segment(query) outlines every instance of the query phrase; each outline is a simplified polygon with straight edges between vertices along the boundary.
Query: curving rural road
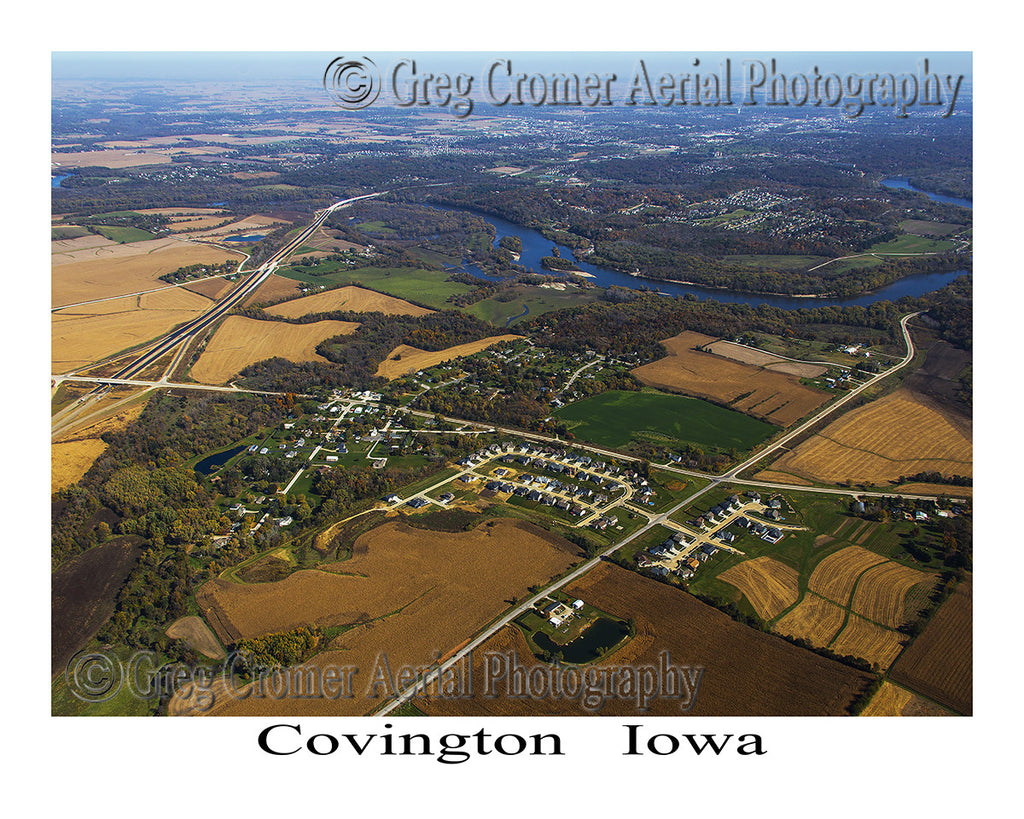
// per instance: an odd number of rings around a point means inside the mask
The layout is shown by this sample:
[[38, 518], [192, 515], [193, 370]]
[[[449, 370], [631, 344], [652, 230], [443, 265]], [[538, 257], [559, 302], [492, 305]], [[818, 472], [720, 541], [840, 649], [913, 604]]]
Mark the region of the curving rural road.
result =
[[[664, 512], [657, 514], [644, 513], [650, 518], [647, 524], [593, 558], [584, 562], [567, 574], [501, 616], [420, 681], [409, 686], [374, 713], [379, 716], [389, 714], [408, 700], [447, 669], [455, 665], [506, 625], [554, 591], [558, 590], [593, 568], [603, 559], [644, 534], [723, 482], [735, 480], [740, 472], [768, 455], [836, 410], [879, 381], [908, 365], [913, 358], [915, 350], [907, 325], [910, 319], [920, 314], [916, 312], [904, 316], [900, 322], [908, 352], [899, 363], [870, 379], [815, 415], [806, 422], [728, 472], [718, 476], [704, 476], [711, 479], [710, 483]], [[827, 490], [834, 493], [855, 495], [852, 490]], [[779, 488], [807, 490], [807, 487], [795, 487], [779, 484]], [[545, 436], [534, 435], [529, 437], [545, 439]], [[762, 482], [762, 486], [777, 486]]]

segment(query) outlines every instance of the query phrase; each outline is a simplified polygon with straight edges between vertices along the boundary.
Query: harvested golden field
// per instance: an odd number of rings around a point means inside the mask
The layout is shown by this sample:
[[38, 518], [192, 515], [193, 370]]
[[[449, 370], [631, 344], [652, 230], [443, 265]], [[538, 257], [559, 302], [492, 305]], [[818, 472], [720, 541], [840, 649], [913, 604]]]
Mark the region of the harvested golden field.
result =
[[661, 342], [668, 353], [666, 357], [634, 369], [631, 373], [643, 383], [658, 388], [679, 392], [728, 404], [731, 408], [782, 426], [789, 426], [828, 400], [826, 393], [802, 385], [797, 377], [724, 358], [698, 349], [715, 342], [715, 337], [687, 331]]
[[196, 594], [197, 602], [223, 642], [286, 630], [307, 624], [356, 626], [336, 637], [328, 650], [317, 655], [307, 665], [323, 668], [355, 666], [354, 697], [347, 699], [268, 700], [255, 698], [218, 703], [214, 713], [234, 715], [364, 714], [382, 702], [366, 696], [381, 655], [395, 675], [402, 666], [424, 666], [462, 644], [508, 606], [506, 599], [525, 596], [529, 585], [546, 581], [582, 558], [578, 548], [532, 524], [507, 520], [493, 520], [469, 532], [447, 533], [414, 528], [400, 522], [387, 522], [356, 538], [352, 559], [336, 565], [336, 571], [301, 570], [278, 582], [244, 586], [217, 579], [204, 584]]
[[887, 669], [899, 655], [906, 637], [899, 632], [881, 627], [856, 614], [850, 614], [847, 624], [829, 648], [838, 654], [856, 656], [878, 665], [882, 669]]
[[899, 492], [909, 494], [916, 494], [934, 496], [939, 496], [944, 495], [955, 498], [963, 498], [968, 499], [973, 497], [973, 486], [955, 486], [944, 484], [908, 483], [900, 485]]
[[557, 716], [561, 715], [648, 716], [842, 715], [870, 680], [866, 674], [799, 648], [775, 636], [749, 628], [686, 593], [604, 561], [565, 588], [567, 595], [579, 598], [615, 616], [634, 619], [636, 636], [588, 668], [657, 667], [666, 651], [671, 665], [703, 669], [691, 711], [683, 711], [679, 695], [652, 698], [647, 711], [638, 710], [635, 698], [612, 688], [602, 706], [589, 712], [577, 696], [513, 698], [499, 677], [488, 686], [487, 654], [508, 657], [514, 651], [528, 678], [551, 668], [533, 656], [518, 626], [506, 626], [473, 652], [474, 696], [460, 699], [414, 699], [416, 706], [433, 716]]
[[175, 326], [194, 318], [212, 305], [211, 300], [180, 287], [139, 295], [65, 308], [51, 314], [51, 352], [53, 372], [60, 373], [76, 370], [121, 351], [158, 337], [169, 331]]
[[107, 444], [98, 438], [79, 440], [51, 444], [51, 494], [61, 489], [76, 484], [88, 470], [96, 459], [106, 450]]
[[62, 169], [84, 167], [103, 167], [115, 169], [170, 163], [172, 159], [171, 153], [152, 150], [134, 150], [110, 149], [93, 151], [58, 153], [51, 154], [51, 167]]
[[972, 581], [968, 579], [959, 583], [949, 597], [941, 606], [921, 634], [899, 658], [890, 672], [891, 679], [961, 714], [970, 715], [973, 709], [973, 604]]
[[719, 579], [731, 584], [740, 590], [760, 617], [769, 621], [799, 599], [798, 574], [790, 567], [770, 557], [759, 557], [736, 565], [719, 575]]
[[54, 263], [58, 263], [69, 258], [75, 258], [74, 254], [116, 244], [111, 240], [99, 234], [90, 234], [71, 239], [64, 239], [51, 241], [51, 254], [59, 257]]
[[222, 659], [226, 656], [226, 652], [202, 618], [193, 615], [180, 618], [170, 625], [165, 632], [167, 636], [173, 639], [181, 639], [191, 648], [211, 659]]
[[268, 314], [290, 318], [298, 318], [308, 314], [339, 310], [358, 312], [379, 312], [389, 315], [423, 316], [434, 312], [401, 299], [356, 286], [345, 286], [339, 288], [308, 296], [276, 305], [266, 310]]
[[290, 298], [300, 294], [302, 285], [298, 281], [271, 274], [244, 303], [246, 307], [260, 303], [275, 302], [283, 298]]
[[805, 639], [818, 646], [826, 646], [842, 625], [845, 615], [844, 610], [834, 604], [808, 591], [800, 604], [778, 621], [773, 628], [780, 633], [799, 638]]
[[257, 320], [233, 314], [225, 319], [208, 343], [205, 349], [190, 371], [191, 376], [201, 383], [214, 384], [226, 383], [248, 365], [278, 356], [296, 362], [325, 360], [315, 352], [316, 346], [326, 338], [354, 332], [359, 325], [353, 322], [325, 321], [302, 325]]
[[100, 247], [68, 254], [53, 254], [51, 274], [51, 303], [54, 307], [163, 287], [167, 284], [159, 280], [159, 276], [175, 271], [181, 267], [199, 263], [216, 263], [241, 258], [240, 254], [205, 245], [171, 239], [158, 239], [150, 241]]
[[766, 470], [758, 473], [758, 479], [769, 482], [784, 483], [801, 486], [813, 486], [812, 481], [785, 473], [777, 472], [770, 470]]
[[436, 352], [430, 352], [406, 345], [400, 345], [389, 354], [386, 360], [381, 362], [375, 374], [391, 381], [407, 374], [464, 356], [471, 355], [496, 344], [506, 341], [519, 340], [521, 336], [510, 334], [489, 337]]
[[719, 340], [706, 345], [706, 349], [714, 354], [740, 362], [763, 368], [771, 371], [784, 373], [802, 378], [815, 378], [826, 372], [828, 368], [824, 365], [794, 361], [770, 353], [732, 342]]
[[857, 546], [847, 546], [823, 559], [814, 569], [809, 580], [809, 588], [817, 594], [844, 606], [848, 604], [850, 596], [858, 577], [870, 567], [886, 562], [884, 557]]
[[[861, 576], [853, 596], [852, 609], [870, 620], [890, 628], [896, 628], [908, 621], [906, 608], [907, 598], [912, 588], [921, 585], [919, 592], [926, 588], [930, 590], [936, 579], [935, 575], [923, 572], [892, 562], [887, 562], [869, 569]], [[926, 591], [922, 594], [914, 595], [919, 599], [928, 596]]]
[[950, 712], [918, 695], [887, 680], [886, 680], [859, 716], [951, 716]]
[[287, 220], [257, 214], [240, 219], [222, 227], [197, 233], [196, 236], [208, 239], [212, 239], [235, 234], [246, 234], [261, 229], [275, 227], [282, 224], [288, 224]]
[[[932, 471], [948, 475], [972, 476], [973, 472], [972, 441], [968, 423], [966, 429], [963, 420], [941, 411], [937, 404], [905, 389], [900, 390], [846, 414], [771, 464], [771, 473], [793, 475], [819, 482], [834, 483], [848, 480], [858, 483], [885, 483], [900, 476]], [[954, 493], [959, 487], [946, 487], [947, 493]]]

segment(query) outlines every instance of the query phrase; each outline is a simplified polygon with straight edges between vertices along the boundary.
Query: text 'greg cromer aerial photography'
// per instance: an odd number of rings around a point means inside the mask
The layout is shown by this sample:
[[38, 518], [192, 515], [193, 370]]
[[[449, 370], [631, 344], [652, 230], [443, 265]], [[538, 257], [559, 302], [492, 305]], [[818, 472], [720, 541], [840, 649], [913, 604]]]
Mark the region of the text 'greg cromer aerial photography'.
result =
[[[943, 715], [972, 715], [972, 81], [970, 53], [441, 53], [95, 53], [52, 54], [51, 239], [52, 715], [611, 717]], [[266, 752], [292, 754], [309, 738], [267, 719]], [[499, 753], [545, 753], [538, 736], [506, 741]], [[653, 743], [635, 726], [629, 746], [644, 754]]]

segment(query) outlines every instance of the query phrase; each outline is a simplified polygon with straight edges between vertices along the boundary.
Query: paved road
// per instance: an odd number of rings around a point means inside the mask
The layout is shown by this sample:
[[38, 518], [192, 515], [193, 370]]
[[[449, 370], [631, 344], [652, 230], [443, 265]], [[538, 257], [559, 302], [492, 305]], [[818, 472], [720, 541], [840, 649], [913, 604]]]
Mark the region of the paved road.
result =
[[[335, 210], [345, 207], [355, 202], [383, 195], [387, 190], [338, 201], [316, 214], [314, 220], [295, 237], [237, 285], [233, 290], [202, 315], [190, 321], [143, 349], [142, 354], [105, 381], [119, 382], [130, 381], [166, 354], [177, 348], [181, 348], [172, 362], [172, 367], [177, 362], [190, 341], [254, 292], [296, 248], [312, 235]], [[101, 383], [97, 388], [60, 412], [51, 427], [51, 434], [55, 435], [83, 419], [77, 417], [80, 410], [90, 405], [88, 399], [101, 397], [109, 391], [110, 383]], [[153, 386], [168, 386], [162, 379]], [[62, 376], [53, 376], [54, 382], [59, 382]], [[242, 273], [240, 264], [238, 275]]]
[[[665, 524], [670, 517], [716, 487], [721, 482], [749, 483], [737, 480], [738, 473], [752, 465], [854, 398], [867, 388], [909, 364], [914, 354], [914, 346], [907, 327], [908, 321], [919, 313], [913, 313], [901, 318], [901, 327], [907, 347], [907, 353], [900, 363], [877, 375], [849, 393], [773, 444], [721, 476], [704, 476], [712, 482], [662, 513], [645, 512], [649, 519], [648, 523], [629, 536], [583, 563], [564, 577], [553, 583], [504, 614], [422, 680], [408, 687], [375, 713], [381, 715], [389, 714], [412, 697], [424, 684], [428, 685], [448, 668], [452, 667], [518, 616], [530, 609], [539, 601], [592, 569], [603, 559], [645, 534], [656, 526]], [[759, 484], [808, 492], [809, 488], [780, 484]], [[538, 438], [558, 443], [557, 439], [544, 436], [531, 435], [526, 437]], [[841, 494], [870, 494], [856, 493], [852, 490], [827, 490]], [[611, 457], [623, 457], [609, 451]]]

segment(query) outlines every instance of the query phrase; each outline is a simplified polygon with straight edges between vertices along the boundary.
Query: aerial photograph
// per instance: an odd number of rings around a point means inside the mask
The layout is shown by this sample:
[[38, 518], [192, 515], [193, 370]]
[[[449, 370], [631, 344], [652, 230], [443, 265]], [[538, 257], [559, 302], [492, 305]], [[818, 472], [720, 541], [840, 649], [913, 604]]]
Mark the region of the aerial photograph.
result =
[[50, 715], [57, 716], [260, 717], [273, 753], [288, 754], [303, 741], [280, 729], [281, 718], [417, 717], [417, 731], [456, 717], [613, 718], [674, 717], [676, 737], [693, 717], [969, 717], [973, 716], [973, 77], [971, 52], [348, 52], [52, 52], [50, 132]]

